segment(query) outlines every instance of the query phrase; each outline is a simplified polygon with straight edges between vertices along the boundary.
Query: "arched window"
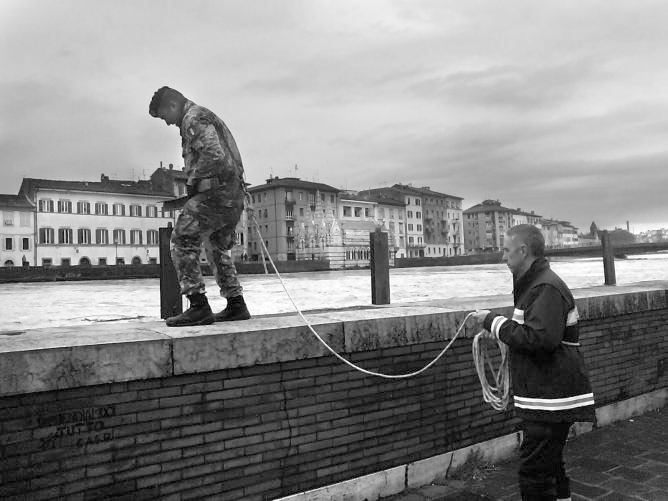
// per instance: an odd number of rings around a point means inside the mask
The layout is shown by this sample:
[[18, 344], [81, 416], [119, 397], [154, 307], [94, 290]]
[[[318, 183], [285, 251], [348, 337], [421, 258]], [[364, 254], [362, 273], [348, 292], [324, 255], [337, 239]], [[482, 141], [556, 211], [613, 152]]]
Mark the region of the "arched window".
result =
[[141, 258], [137, 256], [136, 256], [134, 257], [133, 257], [131, 262], [133, 266], [134, 265], [138, 265], [142, 264]]
[[4, 262], [4, 266], [10, 267], [14, 266], [14, 264], [12, 260], [7, 260]]
[[86, 257], [81, 257], [79, 261], [79, 265], [82, 266], [90, 266], [91, 264], [90, 259]]

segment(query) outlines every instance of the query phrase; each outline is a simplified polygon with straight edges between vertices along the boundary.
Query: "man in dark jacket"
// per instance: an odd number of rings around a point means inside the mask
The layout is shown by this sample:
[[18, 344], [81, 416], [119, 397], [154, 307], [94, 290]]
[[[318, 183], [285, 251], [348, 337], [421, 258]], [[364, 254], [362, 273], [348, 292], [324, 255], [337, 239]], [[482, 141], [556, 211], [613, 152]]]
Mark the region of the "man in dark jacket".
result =
[[523, 501], [570, 500], [569, 481], [564, 468], [563, 450], [571, 424], [576, 421], [594, 421], [594, 398], [582, 356], [579, 351], [578, 314], [574, 299], [568, 287], [550, 268], [544, 256], [544, 239], [540, 230], [531, 225], [523, 224], [509, 228], [504, 241], [504, 258], [513, 275], [513, 291], [515, 308], [512, 319], [484, 310], [477, 311], [474, 316], [489, 333], [488, 337], [499, 339], [509, 346], [510, 354], [510, 369], [516, 415], [522, 419], [523, 440], [520, 451], [519, 483]]
[[[235, 228], [243, 210], [245, 189], [241, 157], [233, 137], [223, 121], [210, 111], [185, 98], [181, 93], [168, 87], [162, 87], [154, 94], [149, 107], [149, 115], [164, 120], [167, 124], [179, 127], [182, 140], [182, 152], [188, 177], [186, 185], [189, 198], [177, 220], [171, 238], [171, 256], [176, 269], [182, 294], [186, 295], [190, 302], [190, 308], [182, 314], [166, 319], [167, 326], [205, 325], [218, 321], [242, 320], [250, 318], [242, 293], [234, 264], [228, 252], [235, 244]], [[200, 250], [202, 242], [222, 295], [227, 298], [227, 307], [221, 312], [214, 315], [207, 300], [199, 262]]]

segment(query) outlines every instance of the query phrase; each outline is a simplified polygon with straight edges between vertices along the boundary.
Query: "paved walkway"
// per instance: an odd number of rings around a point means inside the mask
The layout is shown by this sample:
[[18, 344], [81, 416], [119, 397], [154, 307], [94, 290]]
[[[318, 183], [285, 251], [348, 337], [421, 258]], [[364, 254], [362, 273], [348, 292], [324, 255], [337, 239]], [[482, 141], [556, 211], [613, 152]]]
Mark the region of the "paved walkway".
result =
[[[668, 407], [577, 436], [568, 442], [566, 448], [566, 467], [571, 480], [572, 501], [602, 500], [611, 501], [641, 500], [668, 501]], [[417, 489], [406, 490], [401, 494], [382, 499], [386, 501], [514, 501], [520, 500], [516, 477], [517, 459], [498, 465], [465, 465], [455, 478], [446, 480], [442, 485], [432, 485]]]

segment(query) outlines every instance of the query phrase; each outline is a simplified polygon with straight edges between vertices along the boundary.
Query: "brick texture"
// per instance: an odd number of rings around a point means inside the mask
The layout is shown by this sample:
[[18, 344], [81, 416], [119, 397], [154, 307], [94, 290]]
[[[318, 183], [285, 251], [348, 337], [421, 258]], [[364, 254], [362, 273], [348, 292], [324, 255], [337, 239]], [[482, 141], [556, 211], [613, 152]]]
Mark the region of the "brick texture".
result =
[[[424, 374], [407, 380], [390, 380], [368, 377], [349, 369], [331, 356], [154, 380], [120, 383], [0, 398], [0, 499], [72, 498], [77, 499], [197, 499], [207, 497], [230, 500], [270, 499], [326, 485], [439, 454], [515, 431], [516, 423], [511, 411], [499, 414], [483, 403], [472, 362], [470, 338], [456, 341], [444, 359]], [[608, 404], [667, 386], [668, 311], [659, 310], [582, 323], [583, 353], [588, 364], [598, 405]], [[443, 348], [439, 342], [351, 354], [348, 358], [368, 369], [391, 373], [409, 372], [420, 368]]]

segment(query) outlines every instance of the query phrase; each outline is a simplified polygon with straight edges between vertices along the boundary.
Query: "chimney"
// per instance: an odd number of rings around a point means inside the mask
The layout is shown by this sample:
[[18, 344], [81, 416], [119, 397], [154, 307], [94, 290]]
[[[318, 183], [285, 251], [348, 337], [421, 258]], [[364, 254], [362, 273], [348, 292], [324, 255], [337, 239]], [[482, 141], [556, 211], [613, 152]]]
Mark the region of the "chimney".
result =
[[172, 163], [169, 164], [169, 169], [172, 170], [173, 170], [173, 166], [174, 167]]
[[630, 231], [630, 225], [628, 219], [626, 222], [627, 231], [631, 232]]
[[163, 163], [164, 162], [160, 161], [160, 169], [164, 168], [163, 167]]

